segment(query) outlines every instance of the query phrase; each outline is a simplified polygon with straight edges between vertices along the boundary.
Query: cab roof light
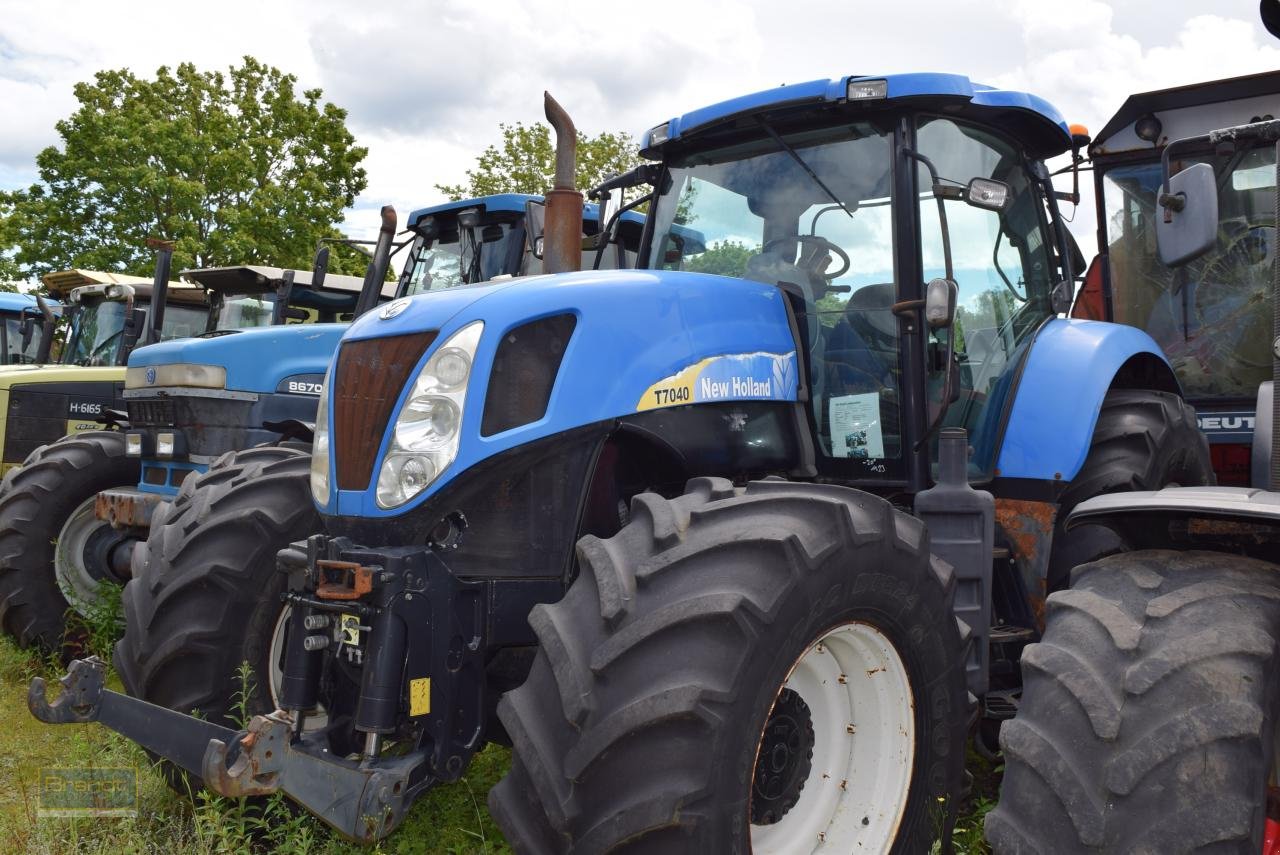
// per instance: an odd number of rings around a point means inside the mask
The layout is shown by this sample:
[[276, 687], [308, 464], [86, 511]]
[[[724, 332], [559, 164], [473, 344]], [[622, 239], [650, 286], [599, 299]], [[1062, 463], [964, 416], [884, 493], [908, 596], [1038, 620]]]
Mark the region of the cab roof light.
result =
[[887, 98], [887, 80], [883, 79], [871, 80], [860, 80], [850, 79], [847, 85], [847, 99], [851, 101], [873, 100]]

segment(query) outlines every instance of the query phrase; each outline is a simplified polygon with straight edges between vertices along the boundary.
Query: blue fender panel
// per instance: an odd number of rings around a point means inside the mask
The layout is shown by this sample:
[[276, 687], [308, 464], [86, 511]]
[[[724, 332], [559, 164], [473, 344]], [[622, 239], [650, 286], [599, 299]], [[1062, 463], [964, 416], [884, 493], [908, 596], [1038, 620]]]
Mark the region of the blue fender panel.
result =
[[300, 374], [323, 374], [348, 324], [293, 324], [285, 326], [251, 328], [214, 336], [171, 340], [142, 347], [132, 352], [128, 363], [129, 367], [186, 363], [223, 366], [227, 371], [226, 389], [259, 393], [273, 393], [284, 378]]
[[[671, 397], [670, 405], [696, 404], [701, 400], [796, 400], [795, 350], [782, 293], [777, 288], [752, 281], [686, 272], [637, 270], [633, 271], [589, 271], [467, 287], [406, 298], [408, 306], [393, 318], [382, 319], [380, 310], [371, 312], [353, 323], [343, 341], [392, 336], [425, 330], [439, 330], [439, 335], [414, 372], [457, 331], [478, 319], [486, 324], [475, 357], [462, 420], [458, 456], [425, 491], [405, 505], [390, 511], [377, 508], [374, 489], [338, 491], [321, 510], [346, 516], [385, 517], [406, 513], [481, 460], [530, 442], [654, 406], [653, 387], [688, 388], [690, 394]], [[542, 419], [487, 437], [479, 435], [488, 379], [498, 346], [509, 330], [534, 320], [566, 312], [578, 319]], [[399, 413], [409, 388], [402, 390], [392, 415]], [[385, 454], [385, 433], [377, 460]]]
[[1123, 325], [1070, 319], [1052, 319], [1037, 334], [1019, 382], [996, 465], [999, 477], [1070, 481], [1078, 473], [1087, 457], [1099, 409], [1117, 371], [1129, 358], [1146, 352], [1168, 363], [1156, 342], [1142, 330]]

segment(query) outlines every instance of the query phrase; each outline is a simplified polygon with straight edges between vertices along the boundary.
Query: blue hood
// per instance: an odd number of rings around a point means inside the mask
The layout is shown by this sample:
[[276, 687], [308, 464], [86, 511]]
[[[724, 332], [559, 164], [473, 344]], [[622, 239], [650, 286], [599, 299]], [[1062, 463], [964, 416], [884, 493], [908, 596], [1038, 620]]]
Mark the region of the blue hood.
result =
[[187, 363], [224, 366], [227, 373], [226, 388], [230, 390], [261, 393], [275, 392], [282, 379], [295, 375], [324, 373], [343, 333], [350, 328], [345, 324], [297, 324], [239, 330], [210, 337], [186, 338], [157, 343], [133, 350], [127, 363], [131, 367]]

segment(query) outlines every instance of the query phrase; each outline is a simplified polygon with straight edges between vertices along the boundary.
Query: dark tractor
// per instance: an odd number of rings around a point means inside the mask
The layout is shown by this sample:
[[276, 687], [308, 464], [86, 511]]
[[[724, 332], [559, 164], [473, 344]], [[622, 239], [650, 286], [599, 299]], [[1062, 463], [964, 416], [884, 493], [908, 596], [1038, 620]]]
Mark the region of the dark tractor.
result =
[[[1095, 541], [1076, 541], [1056, 523], [1081, 499], [1113, 490], [1206, 482], [1209, 454], [1172, 371], [1149, 335], [1127, 326], [1064, 319], [1080, 268], [1043, 161], [1073, 147], [1069, 128], [1046, 101], [940, 73], [815, 80], [736, 98], [671, 119], [646, 133], [641, 151], [651, 162], [598, 188], [649, 187], [637, 270], [572, 272], [580, 254], [571, 157], [565, 150], [547, 208], [546, 277], [418, 296], [364, 316], [346, 331], [323, 386], [308, 486], [320, 515], [316, 530], [226, 590], [269, 599], [262, 623], [280, 625], [278, 706], [243, 729], [103, 689], [103, 664], [78, 660], [52, 706], [34, 681], [29, 704], [41, 721], [103, 721], [227, 796], [283, 792], [351, 839], [370, 842], [389, 834], [428, 787], [458, 779], [486, 741], [512, 745], [514, 763], [488, 804], [517, 852], [923, 852], [945, 829], [961, 787], [967, 733], [989, 734], [1017, 708], [1022, 647], [1038, 638], [1044, 599]], [[566, 116], [550, 110], [562, 140], [573, 138]]]

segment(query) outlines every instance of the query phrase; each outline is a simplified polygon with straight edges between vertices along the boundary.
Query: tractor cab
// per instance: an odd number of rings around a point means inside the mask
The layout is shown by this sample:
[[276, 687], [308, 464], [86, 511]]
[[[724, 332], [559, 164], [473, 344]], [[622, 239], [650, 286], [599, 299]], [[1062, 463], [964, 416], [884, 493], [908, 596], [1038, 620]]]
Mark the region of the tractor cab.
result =
[[[208, 289], [211, 310], [207, 333], [214, 333], [291, 323], [337, 323], [351, 321], [364, 283], [361, 277], [333, 274], [317, 275], [315, 271], [291, 270], [258, 265], [242, 265], [183, 271], [183, 277]], [[396, 283], [389, 283], [381, 289], [381, 297], [386, 300], [395, 296]]]
[[[43, 327], [43, 311], [34, 295], [23, 293], [0, 293], [0, 365], [20, 365], [37, 363], [41, 350], [40, 337], [34, 334], [37, 324]], [[61, 311], [61, 306], [54, 299], [43, 300], [53, 317]]]
[[[416, 236], [399, 285], [406, 296], [449, 289], [462, 285], [542, 273], [545, 202], [541, 196], [525, 194], [504, 194], [460, 201], [415, 211], [410, 217], [409, 228]], [[644, 225], [644, 216], [628, 210], [619, 217], [616, 243], [610, 243], [610, 252], [597, 252], [596, 240], [601, 230], [599, 206], [585, 205], [582, 219], [583, 267], [633, 268]]]
[[[52, 294], [65, 293], [66, 308], [62, 314], [68, 325], [61, 360], [62, 364], [86, 367], [123, 365], [142, 334], [151, 307], [153, 286], [151, 279], [118, 274], [74, 270], [47, 274], [43, 279]], [[205, 330], [209, 312], [208, 302], [202, 288], [171, 281], [166, 292], [164, 314], [160, 340], [189, 337]]]
[[[1274, 147], [1264, 141], [1224, 136], [1210, 140], [1210, 131], [1269, 120], [1280, 113], [1280, 71], [1131, 95], [1096, 137], [1090, 149], [1095, 178], [1099, 251], [1072, 312], [1075, 317], [1103, 319], [1131, 325], [1148, 332], [1162, 347], [1209, 440], [1216, 473], [1221, 484], [1248, 485], [1255, 397], [1259, 384], [1272, 376], [1270, 280], [1276, 252]], [[1183, 147], [1169, 164], [1172, 174], [1202, 162], [1212, 166], [1219, 190], [1217, 245], [1189, 265], [1163, 265], [1157, 249], [1156, 226], [1164, 214], [1158, 204], [1162, 180], [1162, 157], [1171, 140], [1203, 138], [1196, 146]]]

